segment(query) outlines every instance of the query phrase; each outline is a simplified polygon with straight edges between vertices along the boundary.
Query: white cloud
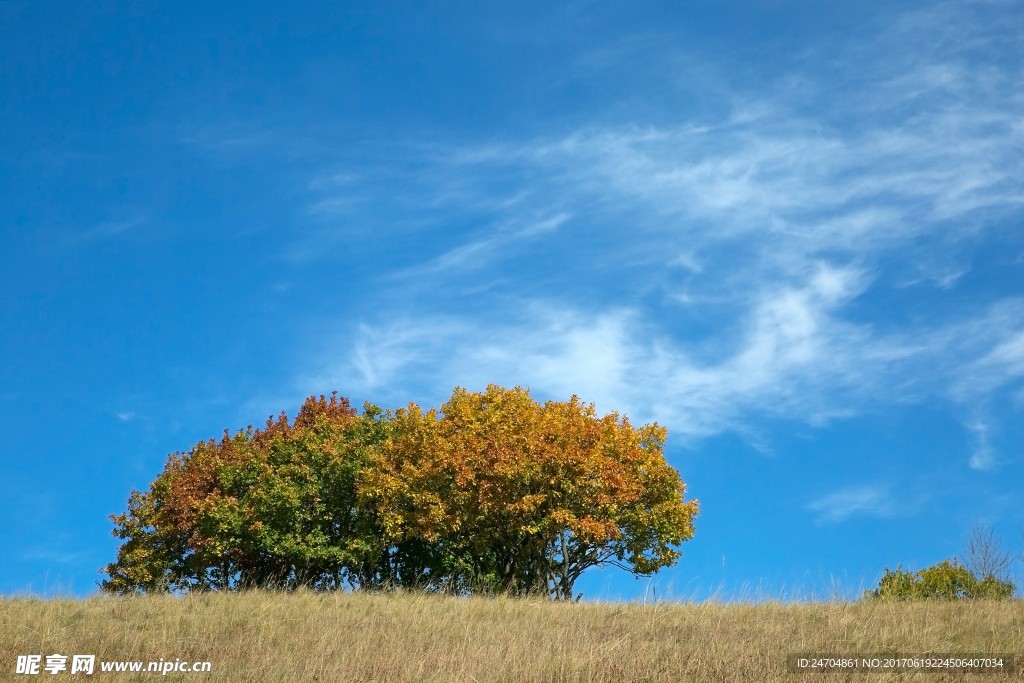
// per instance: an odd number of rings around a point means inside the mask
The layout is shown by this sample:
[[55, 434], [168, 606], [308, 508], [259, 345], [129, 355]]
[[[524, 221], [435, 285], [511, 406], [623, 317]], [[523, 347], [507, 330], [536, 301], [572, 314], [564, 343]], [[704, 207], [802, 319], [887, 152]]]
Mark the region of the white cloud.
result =
[[821, 497], [807, 505], [807, 509], [817, 513], [819, 523], [838, 523], [855, 516], [867, 516], [884, 518], [896, 515], [899, 508], [894, 501], [888, 488], [875, 485], [863, 485], [844, 488]]
[[[390, 282], [415, 278], [417, 296], [445, 303], [452, 274], [479, 271], [527, 250], [553, 250], [566, 265], [584, 258], [578, 246], [599, 239], [615, 246], [577, 268], [607, 283], [599, 304], [555, 293], [510, 297], [474, 316], [442, 304], [413, 309], [396, 286], [387, 292], [382, 314], [343, 334], [352, 351], [311, 382], [386, 390], [396, 396], [415, 386], [438, 398], [457, 384], [480, 388], [488, 382], [526, 385], [545, 395], [562, 398], [572, 393], [640, 419], [656, 419], [695, 439], [727, 429], [749, 430], [751, 416], [764, 415], [819, 423], [901, 402], [949, 397], [971, 416], [1001, 388], [1024, 377], [1024, 322], [1018, 302], [996, 289], [971, 310], [959, 305], [929, 319], [897, 324], [879, 304], [853, 318], [850, 305], [882, 284], [881, 269], [900, 287], [925, 281], [941, 292], [956, 291], [972, 268], [969, 247], [1002, 218], [1020, 218], [1024, 204], [1024, 85], [1019, 68], [1003, 65], [1011, 36], [988, 36], [989, 27], [963, 6], [950, 4], [901, 16], [872, 39], [836, 48], [834, 71], [800, 74], [800, 88], [732, 93], [732, 115], [639, 126], [590, 125], [565, 134], [524, 140], [411, 149], [387, 186], [402, 188], [402, 201], [424, 213], [453, 210], [461, 223], [485, 226], [453, 247], [449, 242], [413, 267], [381, 277]], [[315, 206], [351, 205], [365, 176], [373, 179], [366, 192], [381, 184], [380, 170], [314, 183]], [[966, 422], [977, 443], [971, 466], [990, 467], [998, 459], [971, 419]], [[653, 306], [643, 297], [657, 287], [680, 307]], [[838, 74], [846, 90], [827, 81]]]
[[77, 551], [71, 551], [67, 550], [67, 543], [66, 542], [56, 542], [51, 546], [35, 546], [22, 553], [21, 559], [26, 560], [39, 560], [49, 562], [56, 562], [64, 564], [73, 564], [81, 562], [93, 556], [93, 552], [81, 550]]
[[1008, 298], [981, 315], [952, 327], [942, 337], [956, 337], [959, 344], [943, 340], [950, 350], [958, 352], [963, 360], [953, 370], [951, 394], [959, 403], [976, 406], [984, 402], [996, 392], [1008, 385], [1021, 383], [1024, 379], [1024, 300]]
[[995, 454], [990, 444], [989, 433], [990, 427], [985, 421], [977, 420], [965, 426], [970, 430], [973, 437], [974, 444], [974, 448], [969, 461], [970, 466], [974, 469], [979, 470], [987, 470], [993, 467], [995, 458]]
[[419, 364], [443, 353], [445, 343], [458, 336], [463, 325], [455, 320], [436, 321], [426, 324], [393, 323], [385, 328], [376, 328], [365, 324], [360, 326], [351, 357], [342, 373], [349, 382], [365, 388], [376, 388], [386, 384], [393, 384], [399, 381], [399, 374], [411, 365]]
[[[1001, 306], [969, 321], [933, 330], [906, 330], [897, 335], [883, 335], [867, 324], [856, 325], [842, 319], [843, 307], [871, 284], [863, 270], [835, 268], [822, 263], [797, 286], [779, 286], [763, 293], [742, 318], [735, 338], [714, 337], [712, 354], [663, 331], [667, 321], [647, 321], [639, 308], [622, 308], [588, 314], [549, 303], [527, 302], [519, 311], [506, 308], [501, 322], [455, 317], [406, 318], [382, 325], [362, 324], [351, 342], [351, 352], [303, 383], [321, 388], [348, 387], [403, 401], [414, 394], [439, 403], [456, 384], [478, 390], [490, 383], [529, 386], [538, 397], [564, 399], [575, 393], [601, 410], [625, 412], [638, 421], [659, 421], [685, 442], [731, 429], [746, 435], [758, 417], [798, 420], [817, 425], [900, 402], [947, 396], [974, 412], [980, 398], [997, 388], [976, 368], [1018, 359], [1013, 341], [1001, 344], [1014, 307]], [[965, 425], [975, 438], [971, 467], [984, 470], [997, 464], [984, 422], [970, 421]], [[1006, 381], [1005, 367], [1001, 364], [991, 377]]]
[[440, 274], [448, 271], [478, 269], [485, 267], [503, 253], [507, 254], [517, 243], [530, 241], [558, 229], [570, 217], [563, 213], [538, 220], [527, 222], [524, 226], [506, 227], [491, 231], [488, 237], [469, 242], [447, 251], [425, 263], [410, 269], [395, 274], [396, 277], [421, 277]]
[[71, 246], [76, 246], [87, 242], [108, 239], [132, 230], [145, 223], [144, 218], [134, 218], [116, 221], [101, 221], [90, 228], [73, 234], [67, 234], [64, 238], [64, 242]]
[[900, 353], [881, 342], [865, 343], [871, 331], [837, 320], [833, 312], [865, 286], [863, 273], [820, 265], [801, 287], [782, 287], [763, 295], [733, 346], [709, 360], [699, 358], [630, 308], [588, 315], [576, 311], [533, 303], [503, 324], [483, 324], [465, 319], [439, 318], [378, 327], [364, 325], [358, 330], [350, 356], [313, 382], [318, 386], [353, 386], [408, 394], [411, 386], [431, 386], [443, 393], [456, 384], [480, 389], [489, 382], [528, 386], [544, 397], [566, 398], [573, 393], [607, 411], [618, 410], [640, 420], [658, 420], [686, 438], [704, 436], [729, 428], [743, 429], [742, 418], [754, 413], [821, 423], [846, 414], [874, 391], [879, 364], [891, 362]]
[[[972, 365], [971, 372], [974, 376], [973, 381], [978, 388], [992, 388], [1008, 381], [1024, 378], [1024, 330], [1012, 332], [1008, 338], [1000, 342], [987, 354]], [[1024, 325], [1024, 318], [1019, 318], [1018, 324]]]

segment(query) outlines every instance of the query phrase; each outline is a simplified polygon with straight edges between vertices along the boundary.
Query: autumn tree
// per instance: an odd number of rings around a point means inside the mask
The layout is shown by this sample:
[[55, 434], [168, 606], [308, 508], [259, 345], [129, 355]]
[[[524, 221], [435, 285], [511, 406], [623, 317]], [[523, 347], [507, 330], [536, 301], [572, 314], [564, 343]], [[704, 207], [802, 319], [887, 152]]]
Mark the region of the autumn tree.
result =
[[292, 424], [283, 413], [260, 430], [247, 429], [173, 455], [146, 493], [132, 492], [126, 513], [113, 517], [115, 535], [124, 540], [116, 561], [104, 568], [103, 590], [118, 593], [256, 588], [337, 590], [345, 585], [370, 591], [406, 587], [463, 594], [469, 592], [545, 593], [560, 599], [572, 598], [574, 582], [589, 567], [611, 565], [645, 576], [676, 562], [679, 544], [691, 538], [698, 503], [684, 500], [685, 487], [661, 453], [667, 432], [656, 424], [637, 428], [615, 413], [601, 417], [577, 399], [540, 405], [524, 390], [490, 386], [482, 395], [458, 389], [439, 412], [413, 405], [391, 413], [367, 404], [361, 417], [344, 398], [309, 397]]
[[356, 481], [373, 445], [386, 438], [388, 423], [372, 405], [360, 418], [344, 398], [309, 397], [292, 425], [283, 413], [276, 421], [269, 419], [264, 430], [243, 430], [234, 435], [199, 443], [188, 452], [171, 455], [164, 470], [145, 493], [132, 492], [126, 513], [113, 517], [115, 535], [124, 540], [116, 561], [103, 570], [109, 577], [100, 584], [105, 591], [116, 593], [201, 590], [257, 587], [286, 588], [302, 585], [330, 589], [377, 573], [381, 554], [380, 532], [356, 502]]
[[636, 428], [615, 412], [598, 418], [594, 408], [579, 401], [536, 403], [524, 389], [506, 390], [491, 384], [483, 394], [457, 389], [439, 413], [412, 406], [396, 412], [394, 437], [383, 443], [365, 472], [360, 491], [362, 499], [379, 511], [382, 527], [393, 540], [413, 537], [443, 546], [451, 566], [462, 572], [458, 581], [513, 594], [545, 593], [559, 599], [571, 599], [575, 581], [589, 567], [611, 565], [645, 576], [673, 564], [680, 555], [678, 545], [692, 537], [698, 502], [684, 500], [685, 487], [662, 454], [667, 430], [654, 424]]

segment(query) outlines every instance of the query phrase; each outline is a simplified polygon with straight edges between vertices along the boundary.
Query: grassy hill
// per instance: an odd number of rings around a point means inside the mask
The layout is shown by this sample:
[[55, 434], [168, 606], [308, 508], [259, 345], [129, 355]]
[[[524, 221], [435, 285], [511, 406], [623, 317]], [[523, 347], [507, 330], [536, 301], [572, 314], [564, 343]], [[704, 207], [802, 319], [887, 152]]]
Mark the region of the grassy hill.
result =
[[[776, 681], [965, 680], [964, 674], [936, 673], [887, 675], [786, 673], [786, 654], [799, 652], [844, 653], [1015, 653], [1024, 658], [1024, 602], [751, 604], [597, 603], [564, 604], [530, 600], [445, 598], [413, 594], [284, 594], [250, 593], [167, 597], [34, 600], [8, 599], [0, 602], [1, 680], [34, 680], [13, 674], [18, 654], [97, 654], [96, 672], [90, 677], [75, 675], [74, 680], [154, 681], [215, 681], [277, 683], [297, 681], [450, 681], [483, 682]], [[139, 660], [145, 663], [160, 660], [211, 661], [210, 673], [103, 673], [99, 662]], [[970, 676], [975, 681], [1022, 680], [1023, 676], [996, 675]], [[66, 680], [72, 660], [58, 679], [41, 670], [44, 680]]]

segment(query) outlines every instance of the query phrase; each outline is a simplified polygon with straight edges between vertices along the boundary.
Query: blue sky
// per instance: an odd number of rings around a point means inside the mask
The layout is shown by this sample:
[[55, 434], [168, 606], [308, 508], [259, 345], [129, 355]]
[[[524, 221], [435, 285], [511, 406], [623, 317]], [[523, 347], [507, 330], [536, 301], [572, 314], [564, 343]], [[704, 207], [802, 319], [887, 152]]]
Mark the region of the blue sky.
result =
[[[526, 385], [538, 399], [580, 398], [670, 428], [667, 455], [703, 508], [682, 561], [656, 578], [659, 592], [686, 596], [830, 593], [836, 580], [848, 591], [874, 583], [884, 566], [923, 567], [956, 554], [973, 523], [987, 524], [1018, 548], [1024, 519], [1024, 42], [1024, 5], [1012, 1], [923, 3], [671, 2], [467, 3], [34, 3], [0, 1], [0, 350], [0, 592], [91, 591], [118, 546], [107, 518], [158, 474], [168, 453], [297, 407], [306, 395], [337, 390], [355, 403], [440, 405], [456, 386]], [[650, 585], [608, 570], [580, 580], [587, 597], [637, 597]]]

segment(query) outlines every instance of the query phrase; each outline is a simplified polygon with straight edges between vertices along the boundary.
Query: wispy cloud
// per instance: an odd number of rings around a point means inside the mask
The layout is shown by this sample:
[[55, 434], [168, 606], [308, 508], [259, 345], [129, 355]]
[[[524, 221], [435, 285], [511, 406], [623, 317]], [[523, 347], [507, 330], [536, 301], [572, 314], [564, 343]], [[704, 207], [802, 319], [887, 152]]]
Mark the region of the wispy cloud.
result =
[[525, 226], [505, 227], [490, 231], [488, 237], [474, 240], [450, 250], [416, 267], [394, 273], [394, 277], [420, 277], [439, 274], [454, 270], [480, 269], [487, 266], [497, 257], [516, 247], [517, 243], [532, 241], [538, 237], [558, 229], [569, 217], [564, 213], [529, 222]]
[[[851, 397], [873, 394], [879, 365], [891, 362], [907, 350], [876, 341], [865, 350], [864, 338], [871, 332], [837, 319], [832, 313], [864, 285], [862, 274], [851, 270], [837, 270], [821, 265], [802, 287], [781, 287], [764, 295], [730, 349], [711, 360], [702, 359], [648, 321], [637, 310], [625, 308], [591, 315], [534, 302], [503, 324], [473, 322], [466, 319], [407, 320], [400, 325], [360, 327], [350, 358], [335, 366], [316, 383], [373, 388], [439, 384], [481, 387], [491, 381], [525, 385], [547, 396], [564, 398], [574, 392], [608, 410], [627, 411], [636, 418], [660, 420], [684, 435], [705, 436], [731, 427], [740, 428], [742, 418], [752, 413], [804, 419], [819, 423], [847, 413], [858, 403]], [[843, 392], [851, 396], [849, 402], [835, 400]]]
[[986, 334], [991, 337], [991, 350], [964, 366], [954, 386], [955, 395], [964, 400], [974, 400], [987, 395], [1008, 384], [1021, 382], [1024, 378], [1024, 306], [1016, 300], [1014, 305], [1004, 305], [995, 310], [982, 325], [975, 326], [975, 334]]
[[899, 508], [891, 496], [890, 488], [874, 485], [860, 485], [841, 489], [817, 499], [807, 505], [807, 509], [817, 513], [818, 523], [838, 523], [855, 516], [866, 516], [883, 518], [895, 516]]
[[[899, 16], [872, 39], [838, 47], [830, 70], [801, 73], [798, 87], [733, 92], [729, 114], [647, 125], [584, 125], [568, 133], [511, 140], [407, 148], [389, 175], [378, 169], [336, 170], [311, 185], [313, 212], [335, 201], [347, 211], [385, 184], [398, 188], [409, 219], [482, 226], [423, 254], [418, 264], [381, 275], [386, 284], [379, 311], [341, 334], [351, 353], [332, 360], [306, 381], [409, 394], [443, 396], [455, 383], [478, 387], [490, 381], [526, 385], [551, 397], [578, 393], [602, 406], [670, 424], [677, 433], [696, 438], [729, 429], [747, 430], [756, 415], [804, 420], [814, 424], [926, 397], [950, 399], [965, 416], [1001, 388], [1024, 377], [1024, 322], [1019, 303], [1002, 290], [990, 290], [979, 303], [896, 324], [870, 296], [887, 287], [927, 287], [954, 293], [972, 271], [970, 248], [999, 222], [1024, 212], [1024, 90], [1020, 71], [1003, 64], [1013, 33], [993, 35], [969, 6], [950, 4]], [[543, 255], [565, 267], [544, 274], [547, 292], [507, 297], [498, 308], [467, 314], [449, 302], [447, 280], [454, 272], [480, 271], [525, 254]], [[435, 304], [410, 308], [400, 286], [412, 274], [419, 297]], [[984, 468], [998, 462], [983, 439], [970, 462]], [[572, 290], [570, 278], [585, 279], [594, 297]], [[832, 87], [834, 72], [842, 72], [846, 90]], [[942, 51], [923, 48], [936, 40], [945, 41]]]
[[989, 469], [994, 465], [995, 455], [990, 443], [989, 433], [990, 427], [987, 423], [981, 420], [976, 420], [966, 425], [973, 437], [974, 447], [969, 462], [971, 467], [978, 470], [984, 470]]
[[94, 553], [90, 551], [83, 551], [67, 550], [63, 544], [58, 547], [37, 546], [28, 550], [21, 555], [21, 559], [26, 560], [39, 560], [49, 562], [57, 562], [63, 564], [75, 564], [94, 556]]
[[102, 221], [85, 230], [65, 235], [64, 242], [69, 245], [74, 246], [88, 242], [112, 238], [135, 229], [146, 222], [144, 218], [132, 218], [122, 220]]

